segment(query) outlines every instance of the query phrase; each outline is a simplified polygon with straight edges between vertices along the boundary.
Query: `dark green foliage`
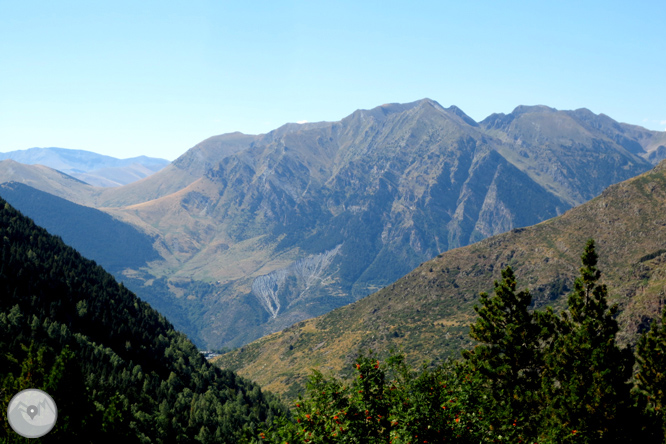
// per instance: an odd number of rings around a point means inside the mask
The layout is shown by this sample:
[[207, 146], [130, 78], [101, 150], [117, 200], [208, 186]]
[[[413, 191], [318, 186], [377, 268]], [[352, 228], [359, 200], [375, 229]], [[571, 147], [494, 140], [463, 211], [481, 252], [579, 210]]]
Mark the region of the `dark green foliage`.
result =
[[[44, 438], [43, 442], [213, 442], [236, 442], [244, 430], [252, 431], [260, 422], [269, 421], [281, 407], [276, 401], [262, 394], [258, 386], [208, 364], [191, 342], [149, 306], [131, 293], [103, 270], [21, 215], [3, 201], [0, 205], [0, 295], [0, 360], [1, 408], [5, 411], [12, 396], [26, 387], [41, 388], [50, 393], [58, 405], [59, 415], [55, 429]], [[23, 442], [6, 424], [0, 431], [0, 442]]]
[[621, 435], [623, 423], [629, 415], [630, 389], [628, 382], [631, 376], [633, 358], [630, 349], [621, 350], [614, 340], [619, 327], [615, 319], [618, 305], [608, 306], [606, 286], [597, 283], [600, 273], [596, 266], [597, 258], [593, 241], [589, 241], [582, 256], [581, 276], [575, 280], [574, 290], [568, 298], [568, 309], [558, 317], [550, 315], [544, 324], [551, 329], [552, 339], [546, 349], [546, 364], [544, 374], [544, 399], [547, 404], [545, 418], [548, 434], [553, 441], [561, 441], [575, 430], [579, 442], [622, 442], [626, 438]]
[[[661, 436], [666, 438], [666, 386], [666, 311], [663, 311], [661, 323], [653, 322], [649, 331], [641, 336], [637, 348], [636, 355], [639, 367], [636, 377], [636, 392], [649, 417], [654, 420], [656, 425], [662, 429]], [[666, 442], [665, 438], [662, 442]]]
[[495, 282], [495, 294], [492, 298], [485, 293], [480, 294], [481, 306], [474, 306], [479, 316], [476, 322], [470, 326], [470, 336], [481, 344], [472, 350], [463, 352], [468, 367], [480, 384], [479, 389], [485, 398], [484, 409], [494, 433], [507, 437], [514, 442], [536, 434], [536, 429], [539, 419], [536, 415], [539, 411], [539, 393], [543, 363], [541, 331], [534, 314], [528, 311], [532, 299], [528, 290], [516, 292], [516, 281], [512, 268], [508, 267], [502, 271], [502, 282]]
[[665, 253], [666, 253], [666, 249], [660, 249], [652, 253], [646, 255], [642, 257], [638, 260], [638, 264], [655, 258]]

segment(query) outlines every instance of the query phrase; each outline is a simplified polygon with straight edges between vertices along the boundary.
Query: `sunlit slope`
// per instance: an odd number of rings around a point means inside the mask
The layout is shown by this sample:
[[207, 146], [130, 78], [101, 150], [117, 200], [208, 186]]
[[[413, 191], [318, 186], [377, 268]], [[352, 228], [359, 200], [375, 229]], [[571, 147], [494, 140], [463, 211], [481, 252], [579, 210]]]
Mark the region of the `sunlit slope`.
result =
[[612, 301], [620, 303], [621, 342], [631, 342], [639, 329], [644, 328], [649, 320], [658, 316], [662, 306], [666, 281], [666, 224], [664, 216], [666, 201], [666, 163], [662, 163], [652, 171], [608, 188], [598, 197], [555, 218], [533, 226], [494, 236], [467, 247], [451, 250], [421, 265], [403, 278], [376, 293], [350, 305], [261, 339], [223, 356], [217, 361], [218, 365], [236, 370], [271, 390], [283, 392], [300, 388], [311, 367], [335, 373], [345, 372], [358, 352], [371, 349], [384, 355], [391, 348], [402, 349], [413, 362], [428, 360], [438, 362], [448, 356], [458, 357], [459, 350], [470, 345], [466, 327], [474, 318], [473, 306], [480, 291], [492, 291], [493, 280], [500, 278], [500, 270], [510, 264], [514, 268], [520, 288], [530, 288], [537, 308], [549, 305], [560, 308], [578, 272], [580, 254], [587, 238], [596, 239], [603, 281], [608, 285]]
[[184, 188], [201, 177], [205, 171], [227, 156], [247, 148], [255, 136], [250, 136], [239, 133], [231, 133], [206, 139], [193, 147], [161, 171], [144, 179], [122, 187], [102, 190], [96, 198], [95, 205], [99, 207], [120, 207], [145, 202], [171, 194]]

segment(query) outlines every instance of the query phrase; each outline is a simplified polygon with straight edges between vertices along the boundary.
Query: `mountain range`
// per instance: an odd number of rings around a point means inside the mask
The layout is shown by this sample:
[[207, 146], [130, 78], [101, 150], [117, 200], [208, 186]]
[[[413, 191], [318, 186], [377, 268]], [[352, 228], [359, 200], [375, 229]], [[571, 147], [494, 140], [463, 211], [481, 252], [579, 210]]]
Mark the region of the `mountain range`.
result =
[[76, 150], [50, 147], [52, 148], [36, 148], [0, 153], [0, 160], [10, 159], [26, 165], [42, 165], [57, 170], [94, 186], [105, 187], [113, 187], [125, 185], [150, 175], [163, 168], [170, 163], [168, 160], [143, 156], [125, 159], [119, 159], [83, 150]]
[[[126, 285], [162, 312], [199, 345], [208, 348], [235, 347], [358, 300], [386, 286], [434, 256], [516, 228], [533, 225], [556, 216], [598, 195], [608, 186], [647, 171], [666, 155], [666, 134], [624, 124], [586, 110], [560, 111], [543, 106], [519, 107], [509, 114], [494, 114], [477, 123], [456, 106], [445, 108], [428, 98], [408, 104], [388, 104], [369, 110], [359, 110], [338, 122], [288, 124], [264, 135], [227, 134], [204, 140], [159, 172], [126, 186], [98, 189], [36, 166], [18, 175], [36, 178], [24, 185], [103, 212], [138, 231], [156, 254], [140, 262], [117, 267], [115, 273]], [[16, 181], [17, 164], [0, 163], [0, 182]], [[109, 258], [115, 254], [110, 246], [91, 253]], [[83, 220], [72, 217], [70, 230], [76, 232]], [[8, 195], [8, 201], [20, 208], [19, 202]], [[23, 201], [31, 190], [21, 189]], [[98, 237], [111, 236], [100, 228]]]

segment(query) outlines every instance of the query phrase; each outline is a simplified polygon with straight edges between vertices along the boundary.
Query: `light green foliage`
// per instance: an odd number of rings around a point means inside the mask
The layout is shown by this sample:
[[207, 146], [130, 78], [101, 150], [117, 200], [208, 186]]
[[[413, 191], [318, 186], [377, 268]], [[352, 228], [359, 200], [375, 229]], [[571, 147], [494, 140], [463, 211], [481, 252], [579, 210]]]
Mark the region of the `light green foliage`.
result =
[[358, 357], [355, 366], [354, 378], [350, 384], [344, 384], [338, 380], [325, 378], [321, 373], [314, 372], [310, 380], [306, 397], [302, 397], [294, 404], [295, 422], [282, 422], [260, 433], [258, 442], [284, 443], [289, 442], [325, 443], [333, 442], [346, 443], [382, 443], [439, 442], [455, 438], [459, 441], [465, 438], [467, 427], [477, 425], [477, 414], [466, 409], [470, 405], [469, 392], [461, 392], [459, 380], [470, 380], [460, 366], [452, 365], [433, 371], [414, 372], [405, 365], [401, 356], [395, 354], [384, 363], [372, 357]]

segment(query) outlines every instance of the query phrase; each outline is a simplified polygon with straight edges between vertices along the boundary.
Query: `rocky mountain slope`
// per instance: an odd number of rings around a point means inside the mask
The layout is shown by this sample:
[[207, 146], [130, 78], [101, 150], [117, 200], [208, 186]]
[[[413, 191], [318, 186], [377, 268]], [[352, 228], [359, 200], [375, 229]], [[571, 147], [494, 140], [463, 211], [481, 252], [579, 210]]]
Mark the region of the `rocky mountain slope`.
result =
[[[410, 104], [382, 106], [372, 110], [360, 110], [339, 122], [288, 125], [254, 140], [248, 149], [227, 157], [186, 188], [162, 198], [125, 208], [126, 212], [161, 232], [171, 252], [172, 285], [180, 281], [186, 294], [189, 279], [213, 282], [212, 294], [192, 298], [186, 305], [204, 305], [203, 335], [207, 344], [235, 346], [363, 297], [388, 284], [435, 255], [517, 227], [526, 226], [551, 218], [601, 192], [606, 186], [648, 170], [652, 165], [601, 133], [592, 133], [562, 112], [538, 107], [522, 110], [513, 120], [526, 127], [534, 127], [534, 121], [563, 117], [575, 131], [571, 134], [539, 133], [539, 143], [525, 136], [521, 150], [509, 136], [493, 135], [456, 108], [446, 109], [429, 99]], [[324, 256], [327, 260], [317, 266], [316, 277], [308, 281], [289, 272], [299, 260], [317, 261]], [[154, 267], [153, 275], [167, 274]]]
[[514, 269], [520, 287], [531, 290], [535, 307], [561, 307], [578, 273], [579, 257], [587, 239], [595, 238], [603, 281], [608, 287], [612, 301], [620, 304], [621, 343], [631, 343], [638, 332], [647, 327], [650, 319], [658, 318], [666, 300], [666, 224], [663, 210], [666, 203], [666, 161], [652, 171], [608, 188], [600, 196], [557, 217], [530, 227], [517, 229], [491, 237], [469, 246], [446, 252], [422, 264], [410, 273], [382, 290], [352, 304], [263, 338], [219, 358], [218, 365], [236, 370], [271, 390], [293, 394], [301, 387], [311, 368], [336, 374], [346, 373], [358, 352], [372, 350], [384, 355], [389, 349], [402, 350], [413, 364], [427, 360], [436, 363], [448, 357], [457, 357], [460, 349], [471, 345], [467, 330], [475, 316], [473, 308], [481, 291], [491, 292], [494, 280], [500, 279], [500, 271], [508, 265]]
[[456, 107], [445, 108], [430, 99], [407, 104], [391, 104], [356, 112], [338, 122], [289, 124], [264, 135], [229, 134], [205, 140], [155, 175], [123, 187], [94, 190], [79, 203], [95, 206], [155, 237], [154, 248], [162, 258], [125, 271], [121, 279], [203, 346], [214, 348], [239, 345], [359, 299], [387, 285], [438, 253], [461, 247], [493, 235], [549, 219], [597, 195], [610, 184], [625, 180], [651, 168], [664, 134], [624, 125], [585, 110], [559, 111], [545, 107], [520, 107], [508, 115], [494, 115], [478, 124]]

